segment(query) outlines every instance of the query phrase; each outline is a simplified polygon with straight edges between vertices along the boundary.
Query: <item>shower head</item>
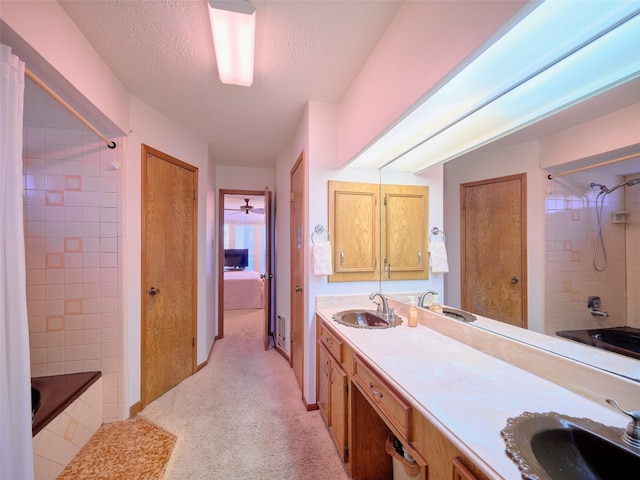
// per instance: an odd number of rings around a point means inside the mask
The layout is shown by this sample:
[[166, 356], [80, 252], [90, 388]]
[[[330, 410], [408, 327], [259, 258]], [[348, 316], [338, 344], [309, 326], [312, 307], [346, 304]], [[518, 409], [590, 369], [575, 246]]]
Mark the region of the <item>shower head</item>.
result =
[[626, 182], [625, 185], [628, 186], [633, 186], [639, 183], [640, 183], [640, 177], [638, 177], [633, 179], [632, 179]]
[[605, 194], [609, 194], [613, 192], [621, 187], [626, 186], [633, 186], [640, 183], [640, 177], [638, 177], [622, 183], [615, 186], [610, 189], [603, 185], [598, 184], [594, 183], [591, 183], [591, 188], [599, 187], [601, 191], [605, 193]]

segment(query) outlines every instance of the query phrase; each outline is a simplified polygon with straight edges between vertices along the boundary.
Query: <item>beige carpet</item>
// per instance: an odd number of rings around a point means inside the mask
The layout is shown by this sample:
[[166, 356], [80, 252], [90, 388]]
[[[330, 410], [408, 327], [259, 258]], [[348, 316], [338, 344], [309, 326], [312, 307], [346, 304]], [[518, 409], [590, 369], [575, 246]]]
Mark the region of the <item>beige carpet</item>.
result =
[[60, 475], [57, 480], [95, 480], [99, 479], [110, 480], [130, 480], [137, 479], [154, 480], [163, 478], [163, 474], [176, 440], [175, 436], [170, 434], [143, 418], [136, 417], [127, 421], [105, 424], [101, 426]]
[[146, 407], [140, 414], [177, 436], [177, 442], [167, 468], [165, 478], [179, 480], [190, 479], [315, 480], [340, 480], [348, 478], [318, 411], [307, 412], [301, 399], [301, 393], [288, 362], [273, 349], [264, 352], [260, 310], [237, 310], [225, 312], [225, 338], [216, 342], [207, 366]]

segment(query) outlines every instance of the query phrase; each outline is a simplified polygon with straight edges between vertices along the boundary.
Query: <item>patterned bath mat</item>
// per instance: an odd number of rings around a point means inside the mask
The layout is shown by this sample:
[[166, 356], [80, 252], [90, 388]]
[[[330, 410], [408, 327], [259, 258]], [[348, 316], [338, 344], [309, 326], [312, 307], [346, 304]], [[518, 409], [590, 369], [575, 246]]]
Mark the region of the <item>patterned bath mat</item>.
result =
[[124, 479], [129, 480], [138, 479], [153, 480], [162, 478], [176, 441], [176, 437], [141, 417], [136, 417], [129, 420], [113, 423], [103, 424], [60, 475], [57, 480], [107, 479], [112, 480]]

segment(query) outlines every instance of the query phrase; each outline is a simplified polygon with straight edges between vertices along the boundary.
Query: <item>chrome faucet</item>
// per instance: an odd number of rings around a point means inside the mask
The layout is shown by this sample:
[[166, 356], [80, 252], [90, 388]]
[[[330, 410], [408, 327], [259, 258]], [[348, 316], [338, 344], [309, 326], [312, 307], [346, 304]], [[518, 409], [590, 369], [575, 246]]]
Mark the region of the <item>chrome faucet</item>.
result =
[[[382, 315], [388, 321], [392, 321], [394, 318], [394, 313], [393, 309], [389, 307], [387, 300], [384, 295], [378, 292], [373, 292], [368, 298], [376, 303], [377, 307], [377, 313]], [[373, 301], [376, 296], [379, 296], [381, 300], [381, 303]]]
[[640, 411], [628, 411], [624, 409], [614, 400], [609, 399], [605, 401], [632, 419], [626, 427], [625, 432], [622, 437], [622, 440], [629, 445], [636, 448], [640, 448]]
[[597, 296], [589, 296], [588, 299], [588, 307], [590, 310], [591, 315], [596, 316], [608, 318], [609, 316], [608, 312], [600, 310], [601, 306], [601, 298]]
[[428, 290], [424, 292], [419, 296], [418, 305], [418, 306], [422, 307], [424, 306], [423, 304], [425, 299], [429, 294], [438, 296], [439, 294], [437, 291], [433, 290]]

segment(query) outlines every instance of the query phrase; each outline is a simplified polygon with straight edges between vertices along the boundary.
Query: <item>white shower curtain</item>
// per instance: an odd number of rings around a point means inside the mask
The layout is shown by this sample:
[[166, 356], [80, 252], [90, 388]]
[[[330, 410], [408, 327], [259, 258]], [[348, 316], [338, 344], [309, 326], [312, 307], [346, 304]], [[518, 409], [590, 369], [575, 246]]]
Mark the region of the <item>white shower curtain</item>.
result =
[[31, 427], [30, 365], [26, 289], [26, 277], [23, 216], [23, 181], [22, 162], [24, 86], [24, 63], [11, 53], [11, 49], [4, 45], [0, 46], [0, 214], [0, 479], [33, 480], [33, 457]]

